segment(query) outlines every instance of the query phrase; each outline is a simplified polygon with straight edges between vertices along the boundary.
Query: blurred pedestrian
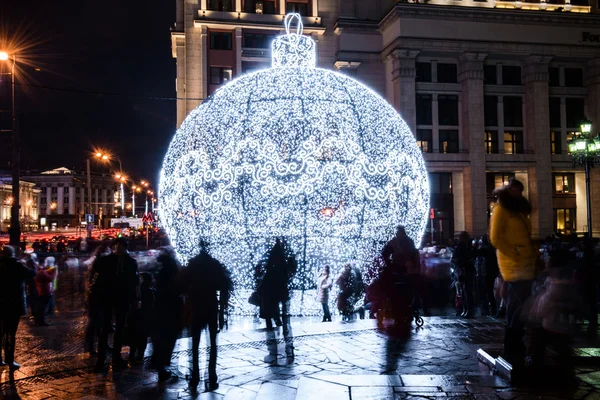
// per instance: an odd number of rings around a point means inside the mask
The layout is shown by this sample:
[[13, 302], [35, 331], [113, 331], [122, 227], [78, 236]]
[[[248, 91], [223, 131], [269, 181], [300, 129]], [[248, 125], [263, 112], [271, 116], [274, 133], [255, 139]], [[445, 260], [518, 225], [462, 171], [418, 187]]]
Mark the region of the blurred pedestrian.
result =
[[16, 363], [14, 358], [17, 329], [21, 316], [26, 314], [26, 305], [25, 282], [28, 279], [36, 276], [36, 270], [25, 266], [16, 260], [16, 251], [14, 247], [10, 246], [4, 246], [0, 253], [0, 344], [4, 344], [4, 351], [5, 361], [2, 360], [0, 348], [0, 365], [8, 365], [11, 371], [19, 369], [20, 365]]
[[[130, 362], [142, 361], [147, 347], [148, 340], [152, 334], [155, 323], [163, 323], [159, 320], [155, 321], [154, 306], [156, 290], [154, 286], [154, 279], [152, 274], [148, 272], [142, 272], [140, 275], [140, 285], [141, 307], [130, 312], [130, 317], [128, 323], [128, 328], [130, 331]], [[157, 343], [153, 342], [155, 354], [157, 352]]]
[[183, 301], [181, 296], [182, 292], [178, 284], [178, 277], [180, 266], [172, 249], [163, 248], [157, 259], [161, 266], [156, 278], [156, 288], [154, 306], [154, 314], [155, 322], [153, 328], [152, 340], [153, 346], [152, 365], [158, 372], [159, 381], [167, 380], [171, 375], [171, 372], [167, 368], [170, 364], [172, 354], [178, 335], [182, 328], [183, 305]]
[[94, 288], [97, 293], [102, 315], [102, 320], [98, 345], [98, 358], [94, 371], [99, 372], [103, 371], [106, 357], [108, 336], [112, 328], [113, 313], [115, 319], [114, 338], [112, 354], [112, 362], [113, 370], [118, 370], [126, 366], [126, 362], [121, 357], [124, 330], [130, 308], [140, 308], [140, 302], [138, 268], [137, 262], [127, 253], [128, 243], [126, 238], [120, 237], [114, 240], [112, 253], [104, 257], [97, 259], [93, 266], [97, 276]]
[[350, 321], [353, 315], [354, 309], [352, 301], [355, 287], [353, 277], [352, 266], [349, 264], [344, 265], [340, 275], [336, 281], [336, 285], [338, 286], [339, 290], [337, 301], [337, 307], [342, 316], [342, 321]]
[[285, 251], [281, 241], [278, 237], [275, 244], [269, 253], [265, 268], [265, 272], [260, 285], [257, 290], [261, 302], [260, 309], [260, 317], [265, 319], [267, 330], [273, 330], [272, 321], [275, 321], [277, 327], [282, 326], [280, 311], [280, 304], [289, 300], [288, 281], [288, 269]]
[[[35, 314], [36, 306], [38, 302], [38, 294], [35, 281], [35, 276], [26, 279], [25, 283], [26, 285], [26, 298], [29, 315], [29, 319], [35, 318]], [[31, 253], [26, 256], [25, 261], [27, 268], [35, 270], [36, 274], [40, 267], [38, 262], [37, 253]]]
[[497, 192], [498, 200], [493, 210], [490, 225], [490, 238], [493, 245], [497, 250], [497, 254], [500, 273], [507, 285], [506, 326], [504, 346], [504, 357], [517, 369], [524, 365], [526, 349], [523, 339], [525, 324], [522, 320], [521, 315], [524, 303], [531, 293], [532, 280], [535, 276], [535, 268], [536, 254], [531, 239], [531, 222], [529, 218], [531, 211], [531, 206], [523, 195], [524, 185], [516, 179], [511, 179], [508, 185]]
[[[464, 281], [463, 286], [463, 291], [464, 295], [461, 297], [463, 304], [463, 313], [460, 315], [465, 318], [470, 318], [474, 317], [475, 308], [474, 299], [474, 284], [475, 274], [474, 257], [471, 240], [468, 233], [464, 231], [459, 234], [458, 243], [452, 255], [452, 261], [459, 274], [459, 281]], [[461, 275], [464, 279], [460, 279]]]
[[317, 286], [318, 290], [317, 299], [321, 304], [323, 309], [323, 318], [322, 322], [332, 322], [329, 306], [329, 293], [331, 288], [333, 284], [332, 278], [330, 276], [330, 266], [325, 266], [321, 272], [317, 282]]
[[55, 313], [59, 310], [56, 309], [56, 299], [55, 292], [56, 294], [58, 289], [57, 287], [59, 271], [58, 265], [56, 265], [56, 261], [54, 257], [47, 257], [44, 261], [44, 265], [46, 269], [52, 268], [56, 271], [52, 284], [52, 295], [50, 296], [46, 310], [45, 309], [46, 316], [54, 317]]
[[44, 263], [40, 270], [39, 270], [35, 279], [38, 296], [38, 301], [36, 307], [36, 326], [49, 326], [50, 324], [46, 319], [46, 314], [48, 306], [54, 295], [54, 281], [58, 272], [54, 262], [55, 262], [54, 257], [47, 257], [44, 261]]
[[497, 260], [496, 251], [490, 243], [488, 235], [484, 235], [480, 240], [476, 253], [479, 259], [479, 273], [482, 277], [481, 282], [482, 291], [481, 295], [482, 307], [482, 311], [490, 315], [495, 316], [498, 312], [494, 289], [495, 281], [499, 274], [498, 262]]
[[228, 305], [229, 295], [232, 289], [232, 281], [224, 265], [210, 255], [206, 243], [201, 243], [200, 253], [190, 260], [188, 267], [181, 272], [180, 279], [187, 295], [186, 314], [189, 318], [192, 336], [192, 370], [191, 387], [195, 390], [200, 380], [199, 357], [199, 348], [201, 331], [208, 327], [210, 343], [210, 351], [208, 367], [208, 381], [205, 385], [207, 391], [212, 391], [218, 389], [218, 379], [216, 370], [217, 360], [217, 345], [216, 341], [219, 328], [219, 314], [224, 313]]
[[94, 264], [102, 257], [110, 254], [110, 247], [104, 244], [97, 247], [90, 258], [83, 262], [84, 268], [87, 268], [87, 282], [86, 305], [88, 318], [85, 336], [85, 349], [89, 354], [93, 356], [97, 355], [96, 346], [96, 339], [100, 334], [100, 328], [102, 324], [102, 299], [104, 288], [99, 286], [104, 283], [101, 280], [96, 287], [97, 275], [98, 268], [94, 268]]

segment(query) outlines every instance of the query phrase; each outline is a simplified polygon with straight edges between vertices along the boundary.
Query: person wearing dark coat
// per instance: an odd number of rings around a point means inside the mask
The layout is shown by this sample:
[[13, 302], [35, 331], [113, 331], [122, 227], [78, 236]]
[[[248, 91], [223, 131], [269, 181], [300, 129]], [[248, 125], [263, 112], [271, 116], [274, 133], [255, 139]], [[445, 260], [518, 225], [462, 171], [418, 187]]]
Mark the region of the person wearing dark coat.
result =
[[190, 260], [188, 267], [181, 272], [180, 281], [184, 286], [187, 299], [185, 312], [191, 326], [192, 340], [192, 373], [191, 386], [194, 391], [200, 381], [199, 368], [199, 348], [201, 331], [208, 326], [210, 341], [210, 350], [208, 370], [209, 380], [206, 384], [206, 391], [212, 391], [218, 389], [218, 379], [216, 371], [217, 357], [217, 346], [216, 342], [219, 326], [219, 314], [224, 312], [227, 307], [230, 293], [232, 289], [232, 282], [229, 274], [224, 265], [210, 255], [205, 245], [201, 244], [200, 254]]
[[121, 352], [125, 325], [130, 308], [140, 308], [140, 302], [138, 268], [137, 262], [127, 252], [128, 242], [126, 238], [120, 237], [113, 242], [113, 252], [109, 255], [97, 259], [93, 266], [93, 273], [97, 275], [93, 289], [98, 297], [102, 315], [102, 320], [98, 345], [98, 358], [94, 372], [102, 372], [105, 368], [104, 364], [108, 345], [107, 341], [109, 333], [112, 329], [112, 319], [114, 313], [115, 321], [115, 328], [112, 355], [112, 362], [113, 370], [117, 370], [126, 366], [126, 362], [121, 357]]
[[499, 268], [496, 253], [496, 249], [490, 244], [488, 236], [484, 235], [481, 239], [477, 251], [477, 255], [483, 264], [483, 268], [481, 268], [480, 274], [484, 274], [483, 287], [484, 292], [482, 296], [483, 310], [489, 311], [490, 315], [495, 316], [497, 312], [497, 306], [495, 298], [494, 287], [495, 281], [499, 274]]
[[167, 379], [171, 376], [171, 372], [166, 369], [170, 364], [171, 357], [180, 331], [182, 327], [183, 300], [181, 296], [181, 291], [177, 280], [180, 268], [179, 263], [175, 257], [174, 252], [163, 249], [157, 259], [162, 266], [156, 278], [156, 288], [154, 304], [154, 314], [155, 322], [152, 336], [153, 350], [152, 361], [151, 366], [158, 370], [159, 381], [163, 381]]
[[470, 318], [474, 317], [475, 310], [474, 297], [474, 280], [475, 276], [474, 253], [472, 246], [471, 240], [468, 233], [464, 231], [460, 233], [458, 244], [453, 252], [452, 261], [456, 268], [459, 274], [459, 278], [464, 278], [464, 301], [462, 317], [466, 318]]
[[28, 268], [16, 260], [14, 247], [10, 246], [4, 246], [0, 254], [0, 343], [4, 344], [5, 363], [0, 359], [0, 365], [8, 365], [11, 371], [18, 370], [21, 366], [14, 361], [14, 356], [17, 330], [21, 316], [25, 315], [27, 310], [25, 288], [25, 281], [36, 276], [36, 270]]

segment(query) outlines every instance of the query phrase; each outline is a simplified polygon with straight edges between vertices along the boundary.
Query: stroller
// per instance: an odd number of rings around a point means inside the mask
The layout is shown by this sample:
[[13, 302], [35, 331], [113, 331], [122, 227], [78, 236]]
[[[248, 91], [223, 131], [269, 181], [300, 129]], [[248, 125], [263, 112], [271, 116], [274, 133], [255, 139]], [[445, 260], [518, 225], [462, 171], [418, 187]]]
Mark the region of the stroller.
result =
[[399, 328], [409, 328], [414, 320], [418, 327], [423, 327], [424, 321], [417, 308], [413, 309], [413, 290], [407, 283], [405, 277], [384, 270], [381, 275], [372, 282], [367, 289], [367, 300], [371, 305], [370, 310], [377, 317], [379, 329], [384, 327], [384, 320], [389, 319], [394, 320], [394, 327]]

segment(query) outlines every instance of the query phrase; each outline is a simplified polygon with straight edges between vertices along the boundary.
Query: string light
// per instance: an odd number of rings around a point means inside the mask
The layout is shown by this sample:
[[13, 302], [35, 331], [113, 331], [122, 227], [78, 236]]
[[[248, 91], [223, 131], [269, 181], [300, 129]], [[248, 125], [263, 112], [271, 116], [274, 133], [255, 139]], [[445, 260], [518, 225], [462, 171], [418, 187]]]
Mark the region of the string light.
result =
[[[176, 133], [163, 162], [158, 195], [161, 205], [161, 219], [180, 258], [185, 262], [198, 253], [200, 239], [208, 242], [212, 254], [230, 268], [237, 288], [245, 293], [240, 297], [239, 308], [247, 307], [245, 291], [253, 287], [255, 266], [273, 244], [276, 237], [284, 237], [297, 257], [299, 269], [292, 283], [292, 289], [313, 289], [318, 270], [327, 264], [336, 269], [347, 261], [365, 269], [393, 234], [397, 225], [404, 225], [409, 236], [419, 243], [427, 221], [429, 205], [429, 190], [423, 157], [407, 125], [389, 104], [374, 92], [358, 82], [339, 73], [314, 67], [315, 49], [313, 40], [303, 35], [301, 23], [295, 33], [290, 33], [290, 25], [295, 16], [287, 16], [286, 21], [287, 34], [273, 42], [273, 68], [241, 76], [219, 89], [188, 116]], [[294, 303], [291, 311], [305, 313], [310, 301]]]

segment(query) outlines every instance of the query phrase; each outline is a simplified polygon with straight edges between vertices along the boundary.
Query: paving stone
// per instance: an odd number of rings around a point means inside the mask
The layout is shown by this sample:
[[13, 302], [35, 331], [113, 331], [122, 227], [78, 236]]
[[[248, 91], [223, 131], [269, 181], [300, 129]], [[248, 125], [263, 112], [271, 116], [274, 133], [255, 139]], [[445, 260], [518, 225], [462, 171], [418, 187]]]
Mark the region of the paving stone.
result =
[[300, 380], [297, 393], [296, 400], [312, 400], [316, 399], [339, 400], [350, 400], [350, 390], [348, 386], [341, 385], [318, 380], [306, 377], [302, 377]]
[[390, 386], [390, 387], [402, 385], [402, 382], [399, 376], [395, 375], [355, 375], [351, 376], [343, 375], [338, 375], [328, 376], [318, 375], [315, 379], [347, 386], [358, 387], [362, 386], [367, 387], [373, 387]]
[[225, 395], [223, 400], [256, 400], [257, 392], [242, 388], [236, 387], [229, 390]]
[[431, 375], [401, 375], [401, 379], [405, 386], [434, 386], [438, 387], [447, 386], [457, 386], [461, 384], [461, 382], [458, 378], [453, 376]]
[[272, 400], [294, 400], [296, 397], [297, 389], [271, 382], [267, 382], [262, 384], [256, 396], [257, 399]]
[[370, 400], [387, 400], [393, 398], [394, 394], [393, 387], [355, 387], [353, 385], [350, 389], [351, 399]]

